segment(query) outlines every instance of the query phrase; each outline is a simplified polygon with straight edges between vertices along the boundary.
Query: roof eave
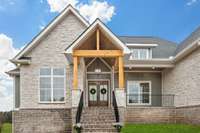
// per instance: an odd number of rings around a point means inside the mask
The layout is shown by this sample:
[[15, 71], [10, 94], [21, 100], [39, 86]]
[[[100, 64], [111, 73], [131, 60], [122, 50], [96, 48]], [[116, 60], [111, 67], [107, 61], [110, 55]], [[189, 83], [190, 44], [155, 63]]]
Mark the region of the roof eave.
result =
[[140, 68], [173, 68], [174, 66], [173, 59], [152, 59], [148, 60], [131, 60], [135, 62], [130, 64], [125, 64], [124, 67]]
[[174, 62], [178, 62], [179, 61], [186, 56], [196, 49], [200, 47], [200, 40], [197, 40], [190, 45], [178, 53], [174, 58]]

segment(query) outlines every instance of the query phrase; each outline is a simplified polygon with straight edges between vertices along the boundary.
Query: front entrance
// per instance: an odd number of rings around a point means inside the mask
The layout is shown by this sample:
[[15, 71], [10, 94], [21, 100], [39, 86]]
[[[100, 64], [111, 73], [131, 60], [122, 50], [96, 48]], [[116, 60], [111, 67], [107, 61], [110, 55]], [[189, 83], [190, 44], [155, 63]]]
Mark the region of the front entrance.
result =
[[88, 94], [89, 92], [88, 96], [89, 95], [88, 99], [89, 103], [89, 106], [108, 106], [109, 94], [108, 96], [109, 92], [109, 85], [108, 81], [88, 81], [88, 91], [89, 89]]

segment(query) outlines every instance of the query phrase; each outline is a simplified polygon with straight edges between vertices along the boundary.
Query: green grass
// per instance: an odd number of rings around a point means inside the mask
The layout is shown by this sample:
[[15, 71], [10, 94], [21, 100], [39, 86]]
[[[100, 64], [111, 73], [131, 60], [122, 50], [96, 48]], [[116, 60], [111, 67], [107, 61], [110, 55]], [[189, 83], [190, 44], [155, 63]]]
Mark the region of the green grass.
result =
[[181, 124], [126, 124], [122, 129], [122, 133], [200, 133], [200, 126], [185, 125]]
[[4, 123], [2, 127], [2, 129], [1, 133], [12, 133], [12, 124], [10, 123]]

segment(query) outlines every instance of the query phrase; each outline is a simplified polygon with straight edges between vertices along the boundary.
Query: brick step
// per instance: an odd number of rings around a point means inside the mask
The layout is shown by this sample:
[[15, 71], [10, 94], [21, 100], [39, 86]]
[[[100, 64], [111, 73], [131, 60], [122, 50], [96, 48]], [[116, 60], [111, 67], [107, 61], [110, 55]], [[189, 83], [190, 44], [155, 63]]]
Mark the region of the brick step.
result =
[[106, 123], [100, 124], [95, 124], [97, 123], [93, 124], [82, 124], [82, 126], [84, 129], [87, 128], [99, 128], [103, 129], [108, 128], [114, 128], [113, 124], [111, 123], [104, 124]]
[[89, 111], [91, 112], [82, 112], [82, 114], [86, 114], [86, 115], [90, 114], [99, 115], [97, 114], [104, 115], [111, 115], [115, 112], [109, 112], [111, 111], [107, 112], [95, 112]]
[[90, 133], [88, 132], [95, 133], [93, 132], [98, 133], [117, 133], [117, 130], [115, 129], [104, 129], [98, 128], [100, 129], [97, 128], [95, 129], [83, 129], [82, 132], [85, 133]]
[[98, 115], [111, 115], [115, 112], [109, 112], [111, 111], [107, 112], [95, 112], [90, 111], [86, 112], [82, 112], [83, 115], [91, 115], [89, 114]]
[[112, 121], [115, 117], [112, 115], [103, 116], [101, 115], [95, 116], [97, 115], [82, 115], [82, 118], [87, 119], [103, 119], [108, 120], [112, 119]]
[[89, 116], [90, 116], [94, 115], [95, 117], [96, 115], [103, 116], [114, 116], [114, 113], [108, 112], [110, 113], [82, 113], [83, 117], [84, 115]]
[[87, 120], [83, 119], [82, 121], [81, 119], [81, 123], [87, 124], [91, 124], [96, 123], [96, 124], [109, 123], [115, 123], [117, 121], [115, 120], [97, 120], [99, 121], [95, 120]]
[[107, 107], [86, 107], [88, 108], [84, 108], [82, 114], [81, 118], [82, 132], [85, 133], [90, 133], [88, 132], [95, 133], [109, 133], [109, 132], [113, 133], [117, 133], [117, 131], [115, 127], [114, 128], [113, 123], [115, 123], [115, 118], [113, 108]]

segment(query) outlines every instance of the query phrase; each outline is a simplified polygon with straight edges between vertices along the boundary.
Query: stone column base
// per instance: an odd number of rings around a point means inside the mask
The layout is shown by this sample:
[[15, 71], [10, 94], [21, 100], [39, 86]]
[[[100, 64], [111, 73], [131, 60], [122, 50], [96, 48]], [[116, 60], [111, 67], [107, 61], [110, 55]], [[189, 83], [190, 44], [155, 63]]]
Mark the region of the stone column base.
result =
[[72, 89], [72, 107], [73, 107], [77, 108], [80, 100], [82, 90], [80, 89]]
[[115, 94], [118, 107], [122, 108], [120, 107], [126, 107], [126, 93], [124, 88], [116, 88], [115, 90]]

